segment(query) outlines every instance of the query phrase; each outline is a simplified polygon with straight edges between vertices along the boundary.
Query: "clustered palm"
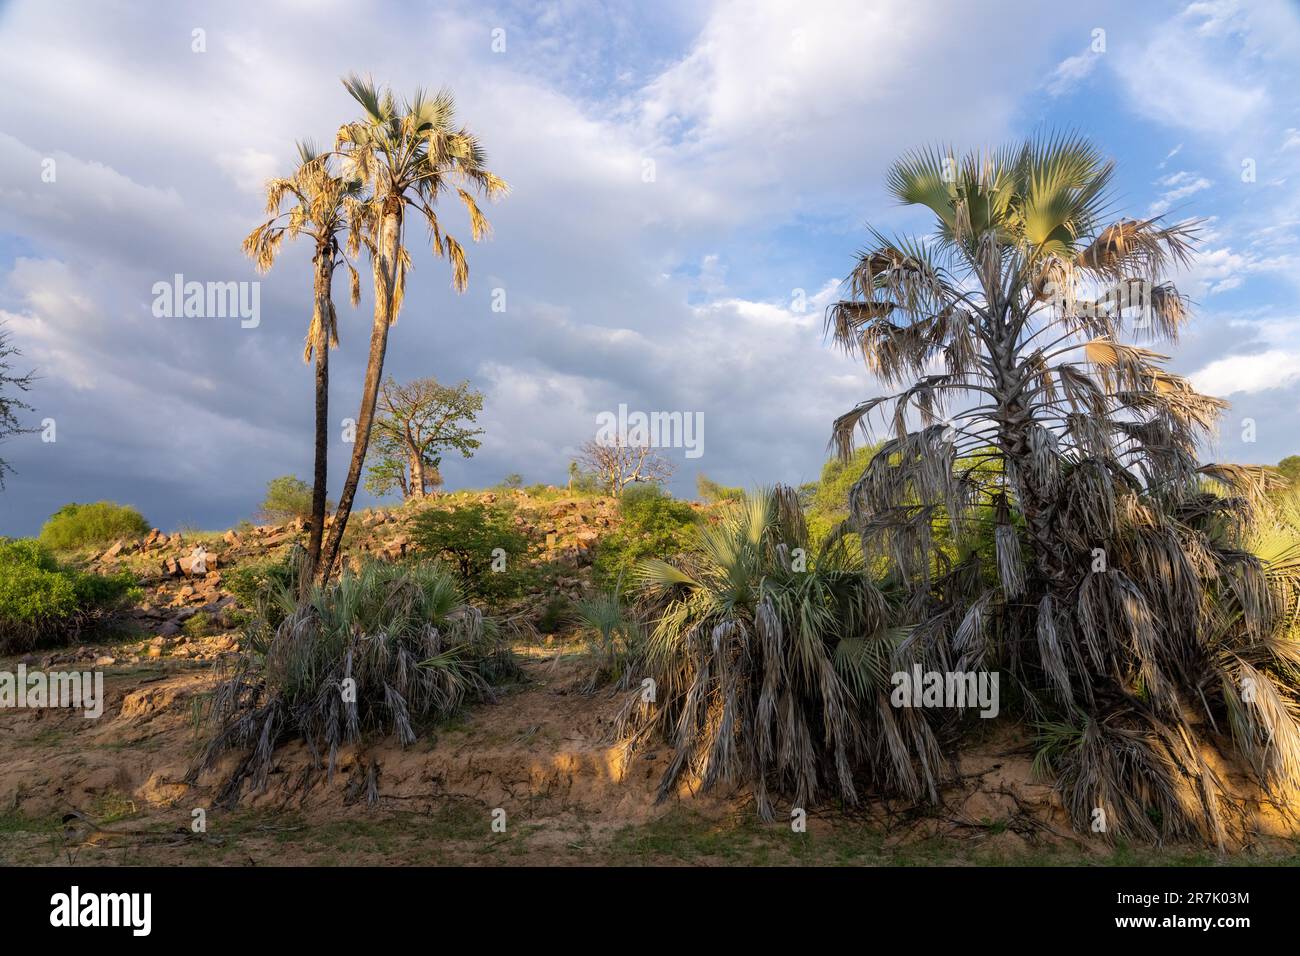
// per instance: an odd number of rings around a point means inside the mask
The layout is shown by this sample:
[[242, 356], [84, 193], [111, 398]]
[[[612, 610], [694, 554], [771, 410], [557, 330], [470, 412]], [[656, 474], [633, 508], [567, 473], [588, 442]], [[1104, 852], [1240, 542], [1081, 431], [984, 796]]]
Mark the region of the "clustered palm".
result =
[[620, 719], [620, 735], [630, 752], [643, 747], [652, 735], [665, 737], [674, 750], [660, 784], [660, 800], [684, 785], [750, 787], [762, 819], [775, 817], [774, 799], [790, 795], [796, 807], [807, 807], [827, 794], [853, 805], [864, 782], [917, 799], [936, 798], [941, 769], [939, 741], [923, 711], [890, 707], [891, 673], [899, 660], [911, 663], [904, 629], [894, 626], [894, 614], [886, 595], [873, 586], [853, 551], [834, 547], [814, 556], [798, 498], [792, 490], [780, 487], [729, 505], [716, 524], [700, 527], [696, 549], [675, 565], [654, 559], [637, 567], [644, 609], [654, 622], [639, 666], [654, 682], [653, 701], [639, 688]]
[[[1223, 840], [1222, 783], [1205, 759], [1205, 744], [1233, 747], [1271, 792], [1300, 786], [1300, 729], [1296, 724], [1295, 560], [1263, 560], [1246, 548], [1255, 506], [1273, 481], [1262, 468], [1200, 464], [1196, 452], [1227, 406], [1165, 368], [1166, 356], [1120, 339], [1175, 340], [1188, 318], [1188, 303], [1168, 278], [1190, 256], [1196, 224], [1108, 218], [1113, 167], [1088, 141], [1053, 137], [958, 160], [939, 151], [918, 151], [895, 164], [888, 181], [897, 199], [935, 213], [937, 234], [927, 239], [873, 237], [847, 281], [848, 296], [828, 310], [828, 330], [894, 393], [863, 402], [836, 421], [832, 440], [848, 455], [857, 432], [872, 435], [871, 415], [881, 413], [885, 441], [851, 491], [851, 519], [868, 555], [888, 555], [892, 580], [904, 588], [916, 654], [963, 668], [1001, 668], [1041, 735], [1043, 755], [1077, 824], [1153, 838], [1196, 834]], [[935, 548], [939, 528], [958, 542], [954, 555]]]
[[[446, 90], [430, 96], [418, 89], [410, 100], [399, 102], [390, 91], [352, 74], [343, 85], [362, 108], [363, 118], [340, 127], [334, 152], [318, 153], [308, 143], [300, 146], [300, 164], [290, 178], [269, 181], [267, 211], [274, 216], [247, 237], [243, 246], [263, 271], [270, 268], [285, 237], [309, 236], [315, 243], [314, 305], [305, 358], [316, 357], [316, 436], [312, 526], [307, 570], [327, 580], [334, 570], [368, 450], [390, 331], [400, 312], [411, 255], [404, 242], [406, 216], [415, 215], [428, 227], [433, 253], [450, 261], [454, 289], [462, 292], [468, 284], [468, 266], [462, 244], [442, 227], [437, 210], [440, 199], [453, 191], [468, 213], [471, 238], [479, 241], [490, 228], [474, 195], [496, 198], [507, 193], [507, 183], [485, 168], [485, 153], [474, 135], [455, 122], [454, 97]], [[323, 543], [328, 437], [328, 348], [337, 345], [337, 321], [330, 290], [333, 271], [341, 261], [352, 271], [352, 304], [359, 302], [359, 280], [343, 249], [354, 257], [363, 246], [371, 257], [375, 303], [368, 359], [350, 464], [328, 540]], [[283, 214], [280, 208], [288, 198], [294, 202]]]
[[[270, 589], [244, 633], [248, 648], [208, 700], [207, 715], [213, 734], [188, 777], [192, 783], [232, 751], [240, 756], [222, 783], [219, 803], [236, 803], [246, 784], [254, 791], [265, 789], [278, 746], [299, 736], [317, 764], [323, 757], [332, 775], [340, 747], [359, 742], [366, 733], [395, 734], [403, 747], [415, 741], [419, 722], [448, 717], [469, 701], [494, 698], [493, 685], [516, 677], [517, 667], [495, 624], [468, 602], [452, 576], [435, 563], [401, 565], [370, 561], [355, 574], [348, 571], [329, 583], [309, 585], [305, 595], [293, 587]], [[368, 781], [373, 799], [375, 780]]]

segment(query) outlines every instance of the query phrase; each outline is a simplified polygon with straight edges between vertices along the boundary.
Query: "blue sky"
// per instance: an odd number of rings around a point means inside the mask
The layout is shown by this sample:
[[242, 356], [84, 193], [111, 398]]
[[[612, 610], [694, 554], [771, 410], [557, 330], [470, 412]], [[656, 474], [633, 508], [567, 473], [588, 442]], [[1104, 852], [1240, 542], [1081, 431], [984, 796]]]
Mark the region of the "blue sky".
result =
[[[1300, 8], [1285, 1], [1059, 5], [1012, 1], [977, 5], [911, 0], [635, 4], [236, 2], [219, 5], [8, 2], [0, 14], [0, 318], [38, 376], [31, 420], [55, 419], [56, 442], [25, 435], [0, 447], [16, 471], [0, 496], [0, 534], [32, 533], [61, 503], [109, 498], [136, 505], [158, 526], [223, 527], [252, 513], [269, 478], [311, 472], [311, 371], [300, 360], [309, 278], [306, 250], [289, 250], [268, 276], [257, 276], [238, 244], [262, 214], [262, 181], [288, 168], [297, 137], [326, 141], [354, 112], [338, 78], [356, 69], [403, 90], [447, 85], [514, 193], [489, 211], [495, 235], [471, 250], [471, 289], [459, 297], [413, 230], [414, 269], [387, 365], [396, 377], [468, 378], [486, 392], [484, 448], [471, 460], [447, 463], [448, 486], [484, 486], [517, 471], [528, 481], [559, 481], [602, 410], [703, 411], [706, 449], [698, 461], [675, 454], [674, 492], [691, 495], [697, 469], [727, 484], [798, 482], [816, 477], [834, 415], [880, 390], [867, 373], [823, 342], [820, 315], [873, 225], [887, 232], [925, 230], [928, 221], [888, 199], [883, 178], [890, 160], [918, 145], [993, 146], [1050, 129], [1089, 135], [1118, 163], [1116, 215], [1206, 218], [1200, 259], [1178, 282], [1196, 305], [1188, 336], [1168, 350], [1174, 368], [1233, 403], [1207, 459], [1270, 463], [1300, 450], [1294, 422], [1300, 391], [1300, 66]], [[152, 284], [179, 272], [196, 281], [262, 281], [262, 322], [255, 330], [221, 319], [155, 319], [150, 310]], [[368, 300], [341, 310], [342, 347], [333, 358], [332, 418], [355, 415], [370, 313]], [[350, 449], [335, 437], [331, 460], [336, 490]], [[506, 290], [506, 313], [490, 310], [494, 289]], [[55, 160], [55, 182], [42, 181], [45, 160]]]

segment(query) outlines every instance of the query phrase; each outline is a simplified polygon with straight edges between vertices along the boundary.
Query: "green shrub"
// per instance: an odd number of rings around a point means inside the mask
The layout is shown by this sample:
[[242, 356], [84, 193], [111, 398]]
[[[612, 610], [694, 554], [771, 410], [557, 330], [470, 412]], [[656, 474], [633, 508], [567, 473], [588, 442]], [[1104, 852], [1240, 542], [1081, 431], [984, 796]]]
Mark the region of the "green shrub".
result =
[[293, 553], [279, 560], [251, 563], [238, 566], [223, 575], [223, 584], [245, 609], [261, 612], [273, 618], [280, 612], [274, 597], [283, 591], [292, 589], [297, 581]]
[[196, 638], [207, 636], [213, 626], [213, 619], [207, 612], [198, 611], [187, 619], [182, 626], [182, 631], [187, 637]]
[[640, 562], [648, 558], [669, 559], [689, 549], [694, 541], [694, 531], [699, 522], [699, 517], [689, 504], [674, 499], [657, 485], [645, 484], [629, 487], [618, 501], [622, 521], [618, 527], [598, 542], [594, 567], [597, 580], [603, 587], [612, 588]]
[[512, 597], [521, 594], [533, 578], [527, 560], [531, 542], [515, 523], [515, 512], [511, 505], [504, 503], [489, 507], [478, 503], [467, 503], [450, 510], [431, 509], [420, 514], [411, 524], [411, 536], [418, 549], [428, 555], [448, 562], [468, 593], [481, 597]]
[[119, 539], [137, 539], [147, 534], [150, 528], [144, 517], [135, 509], [108, 501], [86, 504], [69, 503], [54, 513], [40, 531], [40, 541], [45, 546], [58, 551], [107, 545]]
[[[258, 511], [259, 518], [271, 522], [284, 522], [298, 518], [310, 518], [312, 513], [312, 486], [292, 475], [276, 477], [268, 482], [266, 496]], [[334, 502], [326, 501], [327, 512], [333, 510]]]
[[697, 475], [696, 482], [697, 492], [701, 500], [708, 503], [716, 503], [726, 501], [739, 501], [744, 499], [746, 493], [742, 487], [734, 486], [724, 486], [709, 478], [702, 472]]
[[331, 775], [339, 746], [360, 741], [365, 734], [396, 734], [403, 746], [414, 742], [420, 721], [446, 719], [471, 700], [493, 699], [493, 685], [518, 677], [518, 666], [493, 623], [466, 602], [454, 578], [436, 563], [400, 564], [369, 562], [356, 574], [347, 572], [324, 588], [318, 585], [300, 602], [293, 587], [279, 590], [273, 596], [281, 611], [277, 620], [258, 614], [245, 630], [246, 648], [231, 676], [215, 689], [206, 712], [214, 733], [188, 778], [192, 783], [230, 750], [244, 754], [220, 790], [218, 803], [235, 803], [247, 781], [256, 791], [264, 788], [278, 745], [296, 737], [305, 740], [316, 759], [326, 754]]
[[0, 540], [0, 653], [22, 652], [38, 646], [68, 642], [95, 625], [127, 599], [136, 596], [135, 581], [126, 573], [109, 577], [85, 573], [61, 566], [50, 551], [34, 539]]
[[854, 483], [858, 480], [876, 452], [878, 446], [859, 447], [847, 463], [835, 456], [824, 463], [820, 479], [813, 487], [807, 509], [806, 518], [810, 540], [814, 547], [819, 546], [838, 525], [849, 517], [849, 493]]

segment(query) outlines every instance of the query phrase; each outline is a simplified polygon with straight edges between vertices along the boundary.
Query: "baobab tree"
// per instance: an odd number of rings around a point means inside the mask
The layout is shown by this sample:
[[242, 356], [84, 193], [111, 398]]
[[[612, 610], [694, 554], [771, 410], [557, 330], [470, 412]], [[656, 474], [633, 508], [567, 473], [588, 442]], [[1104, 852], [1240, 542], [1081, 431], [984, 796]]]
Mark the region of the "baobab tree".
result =
[[385, 494], [398, 487], [405, 499], [424, 497], [431, 488], [443, 484], [439, 468], [444, 452], [455, 451], [468, 459], [481, 444], [478, 438], [484, 430], [471, 427], [483, 405], [483, 396], [466, 381], [448, 387], [430, 377], [399, 385], [390, 377], [382, 385], [375, 425], [374, 460], [366, 486], [376, 494]]

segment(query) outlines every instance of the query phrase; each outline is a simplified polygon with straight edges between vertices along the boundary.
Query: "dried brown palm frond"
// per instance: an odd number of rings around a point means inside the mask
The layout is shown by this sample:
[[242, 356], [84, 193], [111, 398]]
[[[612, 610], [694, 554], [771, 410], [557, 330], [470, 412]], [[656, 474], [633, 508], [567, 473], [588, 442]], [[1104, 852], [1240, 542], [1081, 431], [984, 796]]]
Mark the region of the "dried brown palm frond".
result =
[[1190, 265], [1198, 223], [1191, 222], [1162, 227], [1159, 217], [1147, 220], [1120, 220], [1101, 230], [1087, 247], [1077, 252], [1075, 261], [1078, 266], [1101, 275], [1119, 280], [1133, 274], [1143, 275], [1154, 283], [1168, 268]]
[[1220, 847], [1225, 843], [1225, 812], [1217, 796], [1223, 786], [1181, 729], [1164, 724], [1132, 701], [1111, 706], [1103, 719], [1084, 718], [1082, 724], [1048, 723], [1040, 726], [1038, 766], [1054, 775], [1066, 809], [1077, 828], [1108, 841], [1121, 837], [1152, 843], [1195, 838]]
[[1275, 470], [1265, 466], [1235, 464], [1231, 463], [1211, 463], [1200, 468], [1198, 472], [1219, 483], [1233, 494], [1245, 500], [1257, 508], [1265, 505], [1268, 493], [1286, 488], [1287, 482]]

